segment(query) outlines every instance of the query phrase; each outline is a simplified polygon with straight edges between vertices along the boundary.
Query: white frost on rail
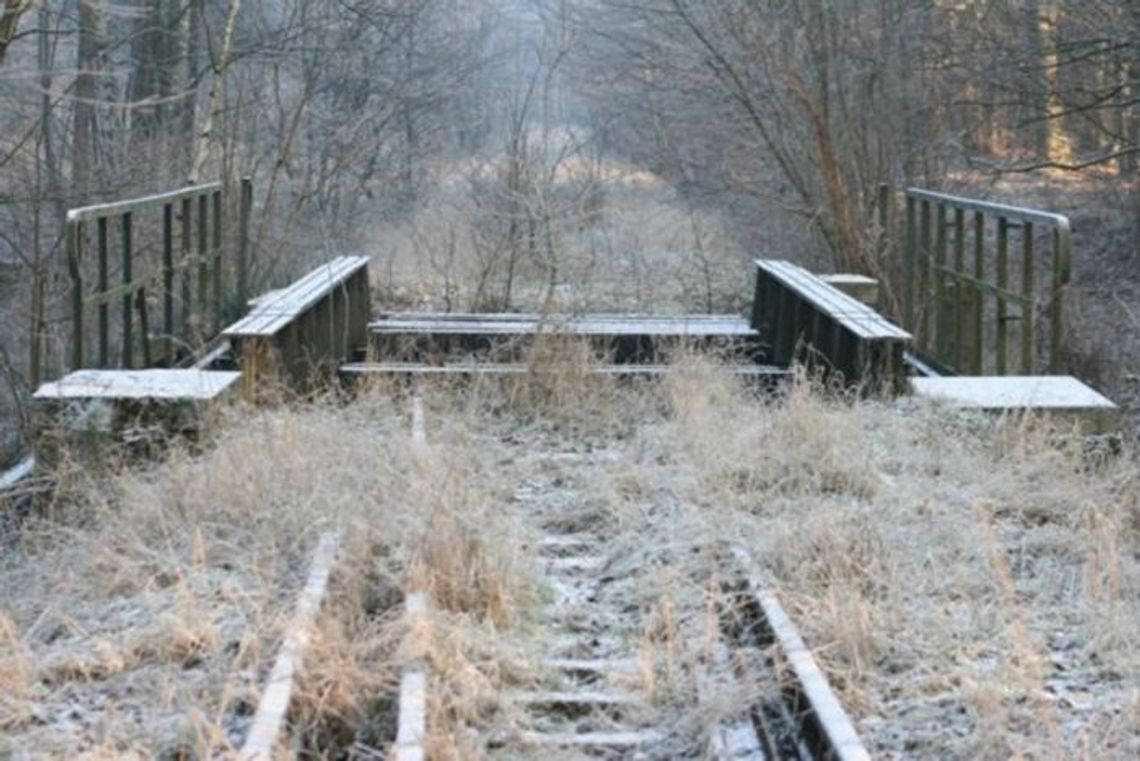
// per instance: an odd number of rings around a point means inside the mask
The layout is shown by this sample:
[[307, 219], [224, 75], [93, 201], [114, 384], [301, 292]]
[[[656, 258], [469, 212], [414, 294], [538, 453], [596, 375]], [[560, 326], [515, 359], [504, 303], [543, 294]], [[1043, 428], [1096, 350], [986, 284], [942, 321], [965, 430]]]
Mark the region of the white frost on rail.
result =
[[339, 544], [339, 533], [331, 532], [323, 535], [314, 553], [307, 582], [300, 595], [292, 621], [264, 689], [251, 727], [241, 751], [241, 758], [252, 761], [271, 761], [282, 729], [291, 699], [295, 673], [300, 669], [316, 616], [320, 609]]

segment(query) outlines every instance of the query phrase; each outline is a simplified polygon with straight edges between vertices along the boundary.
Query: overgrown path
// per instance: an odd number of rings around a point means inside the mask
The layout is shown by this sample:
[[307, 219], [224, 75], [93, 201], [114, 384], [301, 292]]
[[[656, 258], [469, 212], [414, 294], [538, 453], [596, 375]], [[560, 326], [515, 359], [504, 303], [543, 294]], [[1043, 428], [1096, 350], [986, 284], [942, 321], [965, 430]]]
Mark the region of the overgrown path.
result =
[[[344, 539], [288, 713], [287, 742], [312, 756], [385, 757], [396, 735], [393, 717], [404, 672], [421, 665], [426, 679], [426, 757], [438, 759], [600, 757], [703, 758], [717, 737], [740, 742], [746, 709], [771, 703], [770, 643], [733, 635], [724, 611], [745, 610], [727, 559], [738, 545], [749, 551], [763, 587], [776, 592], [875, 757], [997, 758], [1018, 755], [1132, 759], [1140, 748], [1136, 685], [1139, 570], [1137, 472], [1131, 455], [1097, 464], [1028, 421], [1000, 421], [904, 400], [890, 403], [840, 401], [799, 383], [770, 398], [694, 359], [652, 383], [623, 383], [572, 373], [424, 384], [425, 452], [415, 454], [406, 395], [397, 384], [360, 392], [350, 404], [320, 402], [233, 411], [202, 450], [96, 478], [72, 473], [51, 519], [28, 520], [0, 558], [0, 750], [67, 757], [221, 756], [240, 749], [286, 634], [321, 534], [342, 526]], [[401, 623], [406, 597], [421, 592], [431, 607], [418, 639]], [[550, 738], [606, 732], [583, 745]]]
[[[440, 750], [465, 732], [478, 750], [494, 758], [673, 758], [764, 759], [809, 757], [831, 737], [808, 739], [783, 697], [799, 690], [799, 672], [781, 679], [774, 669], [785, 655], [753, 598], [751, 607], [733, 582], [742, 568], [724, 540], [703, 547], [699, 541], [672, 541], [666, 537], [686, 522], [673, 520], [684, 510], [667, 471], [654, 474], [652, 488], [642, 489], [635, 482], [644, 475], [626, 473], [628, 450], [619, 442], [529, 432], [497, 437], [496, 476], [503, 481], [504, 511], [519, 529], [518, 568], [532, 580], [536, 600], [510, 630], [495, 632], [518, 660], [501, 662], [502, 675], [495, 685], [497, 710], [463, 728], [449, 725], [449, 716], [434, 717], [428, 755], [449, 756]], [[868, 757], [818, 671], [814, 677], [832, 703], [817, 732], [843, 735], [848, 745], [836, 758], [862, 759]], [[413, 449], [425, 447], [423, 404], [417, 395], [411, 403]], [[810, 712], [816, 698], [802, 696], [800, 711]], [[458, 701], [478, 701], [477, 687]], [[407, 713], [417, 722], [421, 700]], [[401, 720], [399, 735], [412, 735]]]

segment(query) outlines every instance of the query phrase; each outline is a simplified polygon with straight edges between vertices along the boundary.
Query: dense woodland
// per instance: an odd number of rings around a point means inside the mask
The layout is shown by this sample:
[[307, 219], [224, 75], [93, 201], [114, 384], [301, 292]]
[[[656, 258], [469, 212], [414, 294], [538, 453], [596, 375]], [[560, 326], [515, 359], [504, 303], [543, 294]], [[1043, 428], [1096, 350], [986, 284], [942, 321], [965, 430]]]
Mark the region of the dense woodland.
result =
[[[635, 3], [602, 0], [3, 0], [0, 16], [0, 300], [6, 415], [17, 421], [36, 334], [50, 362], [64, 363], [55, 336], [64, 317], [63, 221], [68, 208], [210, 180], [254, 179], [253, 280], [270, 285], [335, 251], [376, 251], [386, 229], [438, 228], [451, 205], [439, 204], [440, 193], [461, 197], [468, 224], [461, 234], [420, 240], [418, 252], [445, 276], [447, 307], [512, 309], [516, 277], [529, 270], [554, 289], [569, 272], [557, 244], [565, 230], [591, 224], [604, 212], [607, 161], [647, 172], [669, 184], [685, 208], [715, 211], [739, 250], [802, 260], [818, 267], [879, 273], [892, 251], [873, 221], [878, 187], [916, 184], [1057, 209], [1075, 215], [1084, 282], [1113, 281], [1117, 336], [1140, 330], [1137, 174], [1140, 164], [1140, 6], [1129, 0], [836, 0], [641, 0]], [[1130, 369], [1097, 343], [1099, 312], [1075, 310], [1073, 370], [1121, 384]], [[708, 277], [702, 306], [723, 302]], [[471, 287], [451, 292], [457, 276]], [[457, 257], [471, 266], [452, 271]]]

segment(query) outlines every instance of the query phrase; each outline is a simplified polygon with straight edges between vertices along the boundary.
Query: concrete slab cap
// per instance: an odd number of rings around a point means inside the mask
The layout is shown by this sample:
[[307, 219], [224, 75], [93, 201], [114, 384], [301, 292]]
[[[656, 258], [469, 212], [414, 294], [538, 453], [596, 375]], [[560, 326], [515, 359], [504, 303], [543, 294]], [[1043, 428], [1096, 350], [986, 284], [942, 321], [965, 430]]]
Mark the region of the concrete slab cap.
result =
[[1111, 411], [1118, 409], [1113, 402], [1078, 380], [1070, 376], [964, 376], [959, 377], [913, 378], [911, 382], [916, 395], [947, 401], [957, 406], [990, 410], [1023, 409], [1062, 410], [1085, 410]]
[[873, 307], [877, 303], [879, 292], [879, 281], [873, 278], [857, 274], [841, 273], [837, 274], [821, 275], [820, 279], [861, 302]]
[[56, 381], [42, 384], [33, 397], [38, 400], [79, 399], [152, 399], [206, 401], [216, 398], [227, 391], [242, 375], [238, 372], [208, 371], [193, 369], [146, 369], [142, 370], [77, 370]]

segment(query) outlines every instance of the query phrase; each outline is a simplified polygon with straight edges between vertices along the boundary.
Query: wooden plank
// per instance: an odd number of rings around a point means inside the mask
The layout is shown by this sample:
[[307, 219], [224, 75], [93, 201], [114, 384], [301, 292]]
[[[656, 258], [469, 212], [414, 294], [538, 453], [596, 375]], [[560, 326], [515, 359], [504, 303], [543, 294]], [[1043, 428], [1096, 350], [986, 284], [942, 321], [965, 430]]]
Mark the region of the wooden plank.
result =
[[1004, 217], [999, 217], [997, 233], [996, 285], [998, 289], [995, 324], [997, 346], [996, 350], [995, 367], [997, 375], [1007, 375], [1008, 349], [1008, 322], [1007, 299], [1003, 292], [1008, 291], [1008, 275], [1009, 220]]
[[1007, 219], [1056, 227], [1070, 227], [1068, 218], [1060, 214], [949, 195], [913, 187], [905, 189], [907, 196], [956, 208], [1003, 216]]
[[[132, 317], [132, 292], [128, 291], [121, 296], [121, 329], [122, 343], [120, 349], [120, 366], [125, 369], [134, 367], [133, 356]], [[121, 218], [121, 260], [122, 282], [124, 286], [129, 286], [133, 281], [132, 269], [133, 257], [133, 248], [132, 233], [133, 227], [132, 216], [130, 212], [125, 212]]]
[[550, 571], [560, 574], [576, 574], [599, 571], [607, 565], [607, 558], [600, 556], [573, 556], [571, 557], [561, 557], [549, 558], [544, 561]]
[[581, 708], [640, 705], [644, 702], [639, 696], [613, 691], [537, 691], [533, 692], [519, 692], [511, 693], [510, 697], [515, 703], [530, 707], [541, 706], [551, 708], [576, 707]]
[[347, 256], [338, 258], [313, 270], [288, 287], [261, 297], [256, 305], [248, 315], [225, 329], [221, 334], [228, 337], [255, 336], [273, 336], [315, 304], [328, 296], [337, 288], [341, 287], [351, 278], [367, 267], [369, 258], [361, 256]]
[[593, 659], [571, 658], [553, 658], [544, 661], [542, 665], [551, 670], [576, 673], [587, 673], [608, 676], [615, 674], [628, 674], [636, 672], [640, 665], [634, 658], [599, 658]]
[[174, 237], [174, 208], [172, 203], [166, 202], [163, 207], [162, 258], [163, 329], [165, 336], [165, 354], [168, 360], [172, 360], [176, 353], [174, 311], [175, 298], [174, 291], [175, 267], [173, 255]]
[[[1032, 374], [1034, 370], [1035, 341], [1034, 312], [1035, 303], [1021, 302], [1020, 307], [1020, 345], [1021, 373], [1027, 375]], [[1034, 295], [1034, 271], [1035, 267], [1034, 254], [1034, 229], [1032, 223], [1025, 223], [1022, 232], [1022, 293], [1030, 296]]]
[[245, 760], [271, 761], [285, 723], [286, 716], [291, 699], [295, 674], [302, 666], [304, 653], [322, 603], [339, 545], [339, 534], [332, 532], [322, 535], [313, 556], [307, 581], [299, 596], [294, 615], [263, 691], [258, 707], [240, 754]]
[[204, 335], [206, 329], [206, 317], [208, 305], [209, 275], [209, 259], [207, 255], [208, 249], [209, 201], [208, 196], [201, 194], [198, 198], [197, 211], [197, 237], [196, 260], [198, 264], [197, 271], [197, 306], [199, 317], [199, 328]]
[[910, 334], [887, 320], [879, 313], [802, 268], [789, 262], [774, 260], [757, 260], [757, 297], [772, 303], [754, 309], [754, 320], [763, 314], [767, 321], [753, 326], [764, 329], [764, 338], [771, 347], [771, 361], [788, 366], [799, 359], [830, 378], [839, 378], [845, 384], [873, 394], [882, 391], [901, 392], [904, 385], [901, 363], [903, 352], [912, 339]]
[[132, 212], [150, 205], [174, 201], [191, 197], [198, 194], [221, 189], [222, 183], [213, 183], [203, 185], [193, 186], [172, 191], [123, 201], [93, 205], [72, 209], [67, 212], [67, 221], [80, 221]]
[[[341, 366], [340, 371], [346, 375], [397, 375], [423, 376], [440, 375], [525, 375], [531, 373], [540, 374], [544, 373], [521, 363], [458, 363], [439, 365], [399, 362], [374, 362], [370, 363], [349, 363]], [[667, 365], [616, 364], [589, 365], [589, 371], [597, 374], [624, 377], [659, 377], [679, 370], [675, 367]], [[715, 372], [737, 376], [763, 378], [780, 378], [789, 376], [789, 369], [767, 365], [714, 365]]]
[[[414, 761], [426, 757], [423, 745], [427, 735], [427, 677], [425, 665], [417, 661], [402, 674], [398, 704], [397, 736], [393, 748], [393, 755], [400, 761]], [[428, 613], [428, 598], [423, 592], [414, 592], [407, 595], [405, 602], [405, 613], [412, 636], [416, 636], [421, 627], [420, 622]]]
[[[191, 267], [185, 265], [181, 271], [181, 324], [182, 340], [195, 343], [194, 339], [191, 333], [194, 327], [192, 297], [192, 279], [193, 271]], [[193, 205], [191, 197], [183, 197], [181, 205], [180, 257], [183, 264], [190, 263], [192, 255], [192, 225]]]
[[873, 308], [878, 301], [879, 291], [879, 280], [858, 274], [838, 273], [839, 274], [821, 275], [820, 279], [855, 299]]
[[475, 320], [441, 319], [412, 313], [398, 317], [391, 317], [373, 322], [368, 326], [371, 332], [378, 335], [394, 334], [435, 336], [461, 335], [518, 336], [538, 333], [549, 334], [567, 334], [581, 336], [642, 336], [665, 337], [754, 337], [758, 334], [742, 317], [724, 316], [717, 319], [690, 319], [686, 316], [652, 318], [644, 317], [621, 319], [607, 317], [597, 318], [592, 315], [554, 319], [531, 317], [525, 319], [497, 320], [479, 319]]
[[755, 260], [759, 269], [780, 282], [791, 291], [846, 327], [861, 338], [870, 339], [890, 339], [904, 341], [912, 340], [910, 334], [888, 321], [873, 309], [823, 281], [818, 277], [804, 269], [789, 262], [778, 260]]
[[213, 219], [212, 238], [212, 280], [211, 278], [213, 320], [212, 325], [212, 333], [217, 334], [222, 328], [223, 296], [223, 260], [222, 256], [223, 242], [222, 193], [220, 189], [212, 193], [212, 215]]
[[587, 318], [592, 321], [626, 322], [632, 320], [659, 321], [669, 321], [681, 319], [687, 322], [737, 322], [744, 319], [735, 314], [709, 314], [703, 313], [663, 314], [632, 312], [627, 313], [597, 312], [575, 314], [569, 313], [551, 313], [543, 315], [538, 313], [446, 312], [381, 312], [377, 317], [377, 322], [410, 318], [436, 322], [548, 322], [557, 323], [575, 319]]
[[146, 293], [145, 289], [139, 289], [134, 298], [136, 310], [138, 314], [139, 322], [140, 345], [142, 352], [142, 361], [143, 367], [149, 367], [152, 363], [150, 340], [149, 320]]
[[[108, 220], [105, 216], [97, 219], [97, 258], [98, 276], [97, 285], [99, 293], [106, 294], [109, 289], [109, 265]], [[97, 307], [98, 345], [98, 360], [100, 368], [108, 368], [110, 364], [109, 335], [109, 303], [102, 300]]]
[[660, 733], [649, 730], [636, 731], [591, 732], [575, 733], [548, 733], [528, 731], [519, 733], [516, 738], [520, 744], [535, 747], [560, 747], [612, 749], [633, 748], [651, 744], [663, 739]]
[[422, 398], [418, 394], [413, 397], [412, 404], [412, 414], [411, 418], [412, 422], [412, 437], [413, 445], [421, 450], [426, 444], [426, 433], [424, 420], [425, 416]]

